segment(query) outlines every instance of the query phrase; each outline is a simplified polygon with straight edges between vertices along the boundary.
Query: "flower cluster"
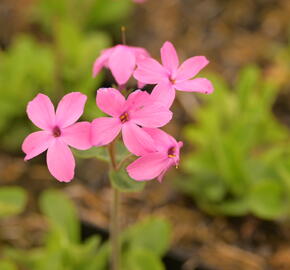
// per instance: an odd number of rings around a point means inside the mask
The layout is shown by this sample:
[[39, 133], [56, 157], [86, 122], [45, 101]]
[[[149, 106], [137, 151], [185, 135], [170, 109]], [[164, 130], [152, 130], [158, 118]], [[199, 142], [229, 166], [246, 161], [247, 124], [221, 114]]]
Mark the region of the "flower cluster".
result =
[[[62, 98], [56, 110], [48, 97], [43, 94], [39, 94], [27, 105], [27, 114], [31, 121], [42, 130], [30, 134], [23, 142], [22, 149], [26, 155], [24, 160], [28, 160], [47, 150], [47, 165], [50, 172], [58, 181], [69, 182], [74, 176], [75, 161], [69, 146], [81, 150], [85, 150], [94, 146], [99, 147], [110, 144], [121, 133], [124, 144], [131, 153], [137, 156], [136, 160], [127, 167], [127, 171], [130, 177], [138, 181], [156, 179], [161, 182], [166, 171], [172, 166], [178, 166], [180, 149], [184, 143], [177, 141], [171, 136], [159, 128], [167, 124], [172, 118], [171, 106], [175, 98], [175, 90], [190, 92], [198, 92], [209, 94], [214, 90], [210, 81], [205, 78], [193, 78], [203, 68], [208, 64], [208, 60], [202, 56], [191, 57], [180, 65], [176, 50], [170, 42], [165, 42], [161, 49], [161, 64], [152, 58], [146, 50], [142, 48], [120, 45], [104, 50], [96, 60], [93, 67], [93, 76], [97, 75], [103, 67], [108, 68], [111, 72], [118, 85], [119, 90], [112, 88], [101, 88], [97, 91], [96, 104], [101, 110], [109, 116], [97, 118], [92, 122], [76, 122], [82, 115], [86, 100], [86, 96], [78, 92], [69, 93]], [[136, 79], [140, 88], [146, 84], [155, 84], [151, 94], [140, 89], [133, 91], [126, 99], [120, 90], [126, 88], [126, 84], [132, 76]]]

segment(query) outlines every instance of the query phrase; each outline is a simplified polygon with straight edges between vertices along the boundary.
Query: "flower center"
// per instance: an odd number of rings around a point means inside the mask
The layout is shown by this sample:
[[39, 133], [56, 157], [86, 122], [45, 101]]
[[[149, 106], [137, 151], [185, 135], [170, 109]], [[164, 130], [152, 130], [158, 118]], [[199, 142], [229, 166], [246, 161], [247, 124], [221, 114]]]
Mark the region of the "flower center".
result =
[[54, 137], [60, 137], [61, 135], [61, 131], [59, 127], [57, 126], [54, 127], [52, 132]]
[[125, 122], [129, 121], [129, 116], [127, 112], [123, 113], [120, 117], [119, 116], [121, 123], [125, 123]]
[[168, 153], [168, 157], [171, 158], [175, 158], [176, 156], [175, 151], [176, 153], [176, 148], [175, 147], [171, 147], [170, 149], [169, 147]]
[[175, 84], [176, 83], [176, 79], [171, 76], [170, 75], [169, 80], [172, 84]]

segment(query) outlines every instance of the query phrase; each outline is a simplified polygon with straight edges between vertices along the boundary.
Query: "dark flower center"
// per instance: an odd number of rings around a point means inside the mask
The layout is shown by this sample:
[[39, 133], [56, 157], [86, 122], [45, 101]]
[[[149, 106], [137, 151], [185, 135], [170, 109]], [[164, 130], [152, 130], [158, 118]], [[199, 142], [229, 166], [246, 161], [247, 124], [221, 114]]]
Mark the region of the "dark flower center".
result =
[[56, 125], [53, 129], [53, 136], [56, 137], [60, 137], [61, 135], [61, 131], [59, 127], [57, 126]]
[[176, 157], [176, 148], [174, 147], [170, 147], [172, 148], [169, 148], [168, 152], [168, 156], [169, 158], [173, 158]]
[[120, 117], [119, 116], [121, 123], [125, 123], [125, 122], [129, 121], [129, 116], [127, 112], [123, 113]]

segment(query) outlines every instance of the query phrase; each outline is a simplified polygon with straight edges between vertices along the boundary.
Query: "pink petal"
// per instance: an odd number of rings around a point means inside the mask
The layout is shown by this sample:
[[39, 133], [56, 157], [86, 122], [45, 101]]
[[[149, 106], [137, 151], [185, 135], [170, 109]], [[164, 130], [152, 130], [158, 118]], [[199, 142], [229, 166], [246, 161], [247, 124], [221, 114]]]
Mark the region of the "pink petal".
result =
[[[152, 138], [154, 141], [156, 148], [157, 152], [163, 153], [168, 156], [170, 150], [171, 152], [173, 147], [174, 149], [174, 157], [169, 158], [170, 162], [168, 163], [168, 167], [164, 170], [167, 171], [169, 167], [173, 166], [173, 165], [177, 166], [179, 164], [180, 156], [180, 149], [183, 145], [183, 143], [181, 142], [177, 142], [174, 137], [159, 129], [155, 129], [143, 128]], [[160, 181], [161, 182], [164, 172], [158, 177], [158, 181]]]
[[92, 135], [91, 133], [92, 139], [92, 144], [95, 146], [100, 146], [108, 144], [114, 140], [116, 138], [120, 131], [122, 126], [120, 119], [117, 118], [101, 117], [96, 119], [92, 122]]
[[167, 166], [161, 173], [157, 178], [158, 182], [160, 182], [161, 183], [165, 174], [169, 169], [169, 168], [173, 165], [175, 164], [171, 161], [172, 162], [169, 161]]
[[128, 150], [132, 153], [138, 156], [155, 151], [155, 147], [154, 143], [152, 139], [143, 129], [132, 123], [128, 122], [122, 126], [122, 135], [124, 143]]
[[204, 68], [209, 62], [204, 56], [196, 56], [188, 59], [184, 62], [182, 64], [177, 71], [176, 78], [174, 78], [178, 81], [179, 80], [185, 80], [193, 78], [194, 76], [198, 74], [200, 70]]
[[87, 122], [78, 122], [62, 130], [61, 139], [67, 144], [75, 148], [80, 150], [84, 150], [88, 149], [92, 147], [91, 140], [91, 123]]
[[27, 113], [30, 120], [38, 127], [45, 130], [49, 130], [53, 128], [55, 124], [55, 114], [54, 107], [49, 98], [49, 97], [43, 94], [38, 94], [33, 100], [28, 103], [27, 109]]
[[135, 79], [144, 83], [153, 84], [163, 81], [168, 81], [169, 75], [168, 71], [166, 71], [164, 67], [158, 62], [155, 60], [151, 58], [145, 58], [145, 59], [139, 62], [136, 70], [134, 74]]
[[138, 110], [141, 107], [146, 106], [151, 103], [152, 103], [150, 96], [146, 91], [138, 90], [136, 90], [128, 96], [128, 98], [126, 102], [126, 105], [125, 110], [127, 111], [131, 110], [130, 111]]
[[171, 120], [172, 116], [172, 112], [167, 108], [162, 105], [158, 104], [154, 104], [146, 106], [145, 106], [131, 113], [129, 117], [130, 117], [130, 121], [132, 121], [138, 125], [142, 126], [143, 127], [149, 127], [153, 128], [160, 127], [165, 125]]
[[163, 45], [161, 49], [161, 57], [163, 66], [168, 69], [171, 73], [175, 72], [177, 69], [179, 64], [179, 60], [175, 49], [172, 43], [168, 41], [166, 41]]
[[146, 84], [142, 82], [138, 81], [137, 85], [139, 89], [142, 89]]
[[132, 163], [127, 167], [127, 171], [130, 177], [138, 181], [150, 180], [155, 178], [159, 176], [168, 166], [169, 158], [168, 160], [167, 156], [161, 153], [152, 153], [141, 157]]
[[24, 160], [28, 160], [40, 154], [46, 150], [47, 150], [50, 145], [53, 141], [54, 139], [51, 133], [47, 131], [40, 131], [32, 133], [26, 137], [22, 145], [22, 150], [26, 155]]
[[133, 0], [133, 2], [138, 3], [143, 3], [147, 1], [145, 0]]
[[138, 47], [130, 47], [134, 49], [136, 59], [136, 63], [138, 63], [144, 59], [148, 57], [150, 57], [150, 55], [144, 48]]
[[183, 142], [181, 141], [178, 142], [178, 147], [181, 148], [183, 147]]
[[60, 139], [56, 139], [50, 146], [48, 149], [47, 154], [47, 165], [50, 172], [56, 179], [62, 182], [68, 182], [73, 179], [74, 176], [75, 162], [73, 155], [71, 151], [67, 145]]
[[166, 153], [167, 154], [168, 154], [168, 150], [172, 147], [174, 147], [178, 146], [177, 141], [172, 136], [160, 129], [154, 128], [143, 128], [145, 132], [149, 134], [151, 136], [155, 143], [157, 151]]
[[85, 95], [79, 92], [73, 92], [64, 96], [59, 103], [56, 112], [56, 124], [60, 126], [59, 127], [63, 128], [68, 126], [76, 122], [80, 117], [83, 114], [84, 108], [87, 98]]
[[109, 63], [108, 65], [115, 79], [119, 85], [122, 85], [126, 83], [132, 75], [135, 68], [136, 62], [135, 56], [131, 49], [126, 46], [121, 45], [117, 46], [116, 46], [109, 59]]
[[151, 93], [151, 97], [154, 102], [157, 102], [163, 105], [168, 108], [170, 108], [175, 98], [175, 90], [173, 86], [169, 83], [161, 83], [156, 85]]
[[96, 59], [93, 66], [93, 77], [95, 77], [106, 64], [110, 55], [111, 55], [113, 49], [111, 48], [109, 49], [105, 49], [107, 50], [102, 51], [101, 56]]
[[118, 117], [124, 112], [125, 100], [124, 96], [117, 90], [113, 88], [102, 88], [97, 91], [97, 93], [96, 102], [98, 107], [104, 112], [111, 116]]
[[206, 94], [208, 94], [212, 93], [214, 89], [212, 84], [208, 79], [202, 78], [196, 78], [196, 79], [184, 81], [184, 82], [177, 83], [173, 86], [178, 90], [190, 92], [198, 92]]

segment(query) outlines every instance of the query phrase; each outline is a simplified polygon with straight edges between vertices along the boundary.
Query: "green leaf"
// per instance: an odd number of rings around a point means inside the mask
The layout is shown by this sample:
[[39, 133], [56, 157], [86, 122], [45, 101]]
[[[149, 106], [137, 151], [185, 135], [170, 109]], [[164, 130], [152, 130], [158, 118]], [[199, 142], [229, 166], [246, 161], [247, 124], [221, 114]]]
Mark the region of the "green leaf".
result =
[[249, 206], [252, 212], [259, 217], [267, 219], [271, 219], [280, 217], [284, 213], [285, 209], [286, 203], [283, 186], [276, 180], [263, 180], [253, 185], [252, 189], [250, 190], [249, 199]]
[[109, 158], [108, 152], [106, 147], [93, 147], [87, 150], [79, 150], [73, 149], [73, 153], [78, 157], [81, 158], [96, 158], [103, 161], [109, 162], [110, 159]]
[[167, 251], [169, 247], [171, 230], [170, 225], [167, 221], [159, 218], [148, 218], [134, 225], [125, 232], [124, 235], [125, 239], [129, 242], [131, 249], [139, 248], [146, 249], [152, 252], [158, 256], [162, 256]]
[[82, 270], [105, 270], [109, 269], [107, 263], [108, 265], [109, 257], [109, 246], [108, 242], [106, 242], [98, 249], [96, 254], [89, 259], [88, 259], [86, 264], [83, 266]]
[[38, 259], [35, 263], [34, 270], [39, 270], [37, 269], [46, 270], [52, 270], [50, 269], [59, 270], [65, 270], [66, 268], [69, 269], [68, 263], [64, 265], [63, 258], [62, 250], [45, 250], [45, 253], [41, 254], [44, 256], [39, 258]]
[[140, 191], [144, 188], [145, 184], [145, 182], [139, 182], [132, 179], [128, 176], [127, 172], [123, 169], [122, 169], [118, 171], [112, 170], [110, 170], [109, 175], [110, 180], [113, 187], [114, 187], [120, 191], [125, 192], [136, 192]]
[[[94, 158], [107, 162], [111, 161], [110, 160], [110, 156], [109, 158], [108, 150], [106, 146], [101, 146], [103, 147], [93, 147], [87, 150], [82, 150], [72, 149], [74, 154], [78, 157], [81, 158]], [[117, 162], [119, 162], [128, 156], [129, 152], [128, 151], [125, 147], [123, 143], [121, 141], [117, 141], [115, 144], [115, 153]]]
[[253, 95], [252, 91], [254, 90], [260, 76], [260, 71], [257, 67], [253, 66], [247, 66], [247, 67], [241, 70], [238, 80], [236, 84], [237, 93], [240, 105], [241, 110], [244, 110], [245, 108], [250, 102], [249, 100]]
[[17, 270], [17, 268], [15, 264], [8, 260], [3, 259], [5, 260], [0, 260], [0, 269], [3, 270]]
[[226, 215], [233, 216], [239, 216], [247, 214], [249, 211], [249, 206], [248, 201], [244, 199], [239, 199], [241, 200], [231, 200], [225, 201], [220, 204], [216, 205], [215, 207], [219, 213], [222, 213]]
[[137, 247], [135, 248], [130, 250], [126, 256], [126, 262], [125, 260], [126, 265], [125, 265], [124, 269], [129, 270], [165, 270], [165, 268], [162, 262], [158, 256], [153, 252], [149, 250], [140, 248], [141, 247]]
[[63, 235], [68, 242], [78, 243], [80, 239], [80, 226], [77, 214], [76, 209], [71, 200], [67, 198], [65, 194], [59, 191], [55, 190], [47, 190], [41, 195], [40, 202], [40, 206], [41, 210], [49, 219], [53, 227]]
[[22, 212], [26, 204], [27, 200], [27, 195], [23, 188], [17, 187], [1, 187], [0, 190], [0, 217], [5, 217], [13, 215], [16, 215]]

